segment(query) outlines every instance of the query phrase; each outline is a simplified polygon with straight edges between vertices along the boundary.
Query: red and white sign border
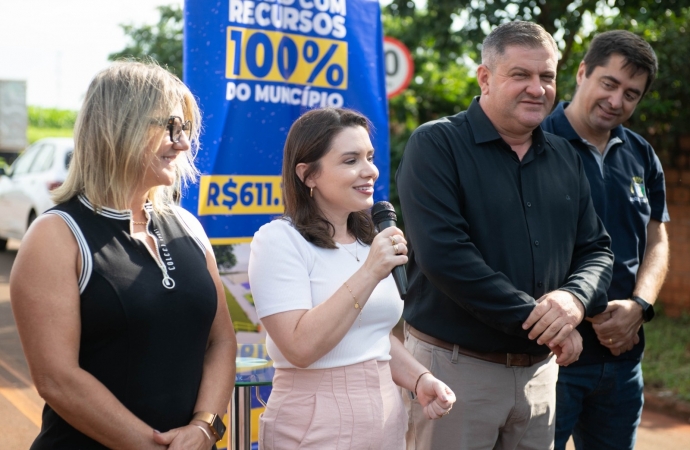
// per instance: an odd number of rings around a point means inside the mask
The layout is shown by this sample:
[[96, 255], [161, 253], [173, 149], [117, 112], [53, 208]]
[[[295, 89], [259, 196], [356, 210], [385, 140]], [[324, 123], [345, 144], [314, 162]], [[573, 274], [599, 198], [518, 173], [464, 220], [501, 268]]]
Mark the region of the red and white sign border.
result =
[[407, 88], [413, 76], [414, 72], [414, 64], [409, 49], [400, 41], [396, 39], [391, 37], [385, 36], [383, 41], [398, 48], [403, 55], [405, 55], [407, 61], [410, 69], [405, 80], [399, 88], [391, 92], [387, 93], [387, 98], [389, 99], [399, 94]]

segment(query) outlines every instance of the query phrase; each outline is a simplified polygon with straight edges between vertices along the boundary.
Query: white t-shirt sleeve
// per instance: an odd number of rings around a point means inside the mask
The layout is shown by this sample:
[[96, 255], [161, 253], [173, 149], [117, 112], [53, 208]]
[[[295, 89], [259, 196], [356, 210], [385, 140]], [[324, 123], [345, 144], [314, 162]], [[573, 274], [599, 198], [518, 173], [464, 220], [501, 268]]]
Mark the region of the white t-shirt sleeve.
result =
[[260, 318], [283, 312], [295, 310], [307, 310], [313, 307], [311, 293], [309, 273], [314, 260], [313, 255], [306, 240], [285, 220], [276, 220], [261, 227], [255, 234], [252, 241], [248, 270], [250, 286], [259, 319]]

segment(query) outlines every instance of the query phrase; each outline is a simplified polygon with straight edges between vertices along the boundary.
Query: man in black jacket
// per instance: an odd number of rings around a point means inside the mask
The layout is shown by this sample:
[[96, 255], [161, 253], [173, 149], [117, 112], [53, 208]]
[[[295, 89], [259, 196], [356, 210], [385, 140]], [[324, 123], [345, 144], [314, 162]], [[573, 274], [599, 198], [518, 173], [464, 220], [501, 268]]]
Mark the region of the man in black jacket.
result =
[[406, 322], [406, 346], [415, 357], [454, 390], [458, 399], [452, 412], [441, 421], [424, 421], [420, 405], [408, 392], [404, 396], [409, 412], [408, 449], [531, 448], [541, 450], [553, 447], [557, 367], [577, 360], [583, 343], [575, 328], [586, 316], [593, 316], [604, 311], [613, 261], [609, 238], [595, 212], [582, 162], [566, 140], [542, 132], [539, 126], [554, 103], [557, 56], [555, 41], [541, 26], [527, 22], [511, 22], [498, 27], [484, 40], [477, 76], [481, 93], [464, 112], [422, 125], [411, 135], [396, 177], [409, 245], [408, 276], [410, 283], [403, 316]]

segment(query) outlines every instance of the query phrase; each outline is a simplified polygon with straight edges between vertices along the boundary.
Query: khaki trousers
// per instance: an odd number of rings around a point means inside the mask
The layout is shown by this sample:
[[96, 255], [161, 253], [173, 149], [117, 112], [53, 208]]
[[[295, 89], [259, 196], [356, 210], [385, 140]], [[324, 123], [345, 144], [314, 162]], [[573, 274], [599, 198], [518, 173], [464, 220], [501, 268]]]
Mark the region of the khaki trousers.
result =
[[555, 417], [555, 388], [558, 375], [558, 367], [553, 356], [530, 367], [510, 367], [466, 356], [421, 341], [405, 331], [405, 346], [416, 359], [453, 390], [457, 399], [450, 414], [438, 420], [426, 420], [421, 406], [409, 391], [402, 389], [403, 400], [408, 413], [407, 450], [500, 450], [519, 449], [548, 450], [554, 448]]

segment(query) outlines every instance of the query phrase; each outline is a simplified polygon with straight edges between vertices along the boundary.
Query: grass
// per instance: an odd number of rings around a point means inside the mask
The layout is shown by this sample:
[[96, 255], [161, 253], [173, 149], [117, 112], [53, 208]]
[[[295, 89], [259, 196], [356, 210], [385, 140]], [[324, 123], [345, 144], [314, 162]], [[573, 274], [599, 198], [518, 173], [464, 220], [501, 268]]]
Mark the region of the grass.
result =
[[28, 126], [27, 133], [28, 143], [31, 144], [38, 140], [42, 138], [49, 137], [73, 137], [73, 128], [40, 128], [33, 126]]
[[239, 304], [235, 298], [224, 285], [226, 300], [235, 331], [245, 331], [256, 332], [257, 330], [256, 326], [251, 321]]
[[680, 318], [669, 318], [661, 312], [651, 323], [645, 326], [646, 345], [644, 358], [642, 362], [645, 385], [654, 389], [671, 391], [676, 398], [685, 402], [690, 402], [690, 315], [685, 315]]

